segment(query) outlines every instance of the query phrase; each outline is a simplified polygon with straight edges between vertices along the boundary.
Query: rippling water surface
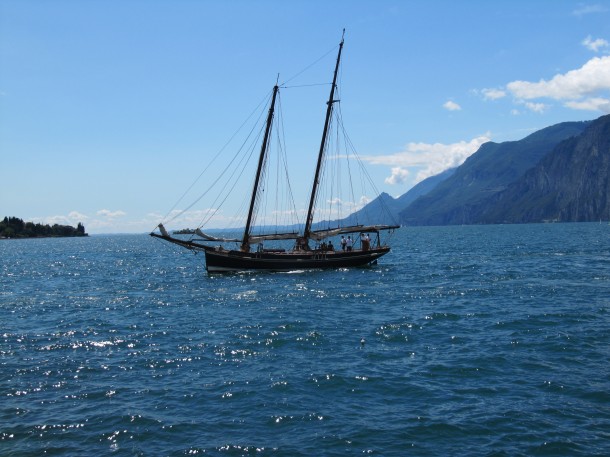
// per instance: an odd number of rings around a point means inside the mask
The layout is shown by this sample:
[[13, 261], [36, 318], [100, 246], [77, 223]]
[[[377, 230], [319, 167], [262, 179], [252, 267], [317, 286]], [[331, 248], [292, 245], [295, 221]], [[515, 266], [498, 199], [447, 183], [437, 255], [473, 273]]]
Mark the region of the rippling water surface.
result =
[[147, 236], [97, 236], [81, 239], [1, 240], [0, 248], [0, 455], [12, 456], [67, 455], [427, 455], [610, 455], [610, 226], [605, 223], [400, 229], [393, 239], [394, 250], [374, 267], [348, 270], [207, 276], [203, 256], [172, 248]]

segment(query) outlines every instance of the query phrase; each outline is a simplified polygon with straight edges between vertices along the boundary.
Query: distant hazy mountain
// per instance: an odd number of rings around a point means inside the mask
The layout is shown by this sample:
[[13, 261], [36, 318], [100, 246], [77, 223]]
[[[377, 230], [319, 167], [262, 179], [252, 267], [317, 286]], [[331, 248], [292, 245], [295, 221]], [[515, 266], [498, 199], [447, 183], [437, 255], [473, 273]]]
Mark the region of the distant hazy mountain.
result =
[[418, 198], [429, 193], [431, 191], [439, 184], [453, 175], [458, 168], [451, 168], [428, 178], [420, 182], [404, 194], [396, 199], [397, 206], [400, 206], [400, 211], [407, 207]]
[[388, 194], [384, 192], [370, 202], [358, 211], [353, 213], [347, 217], [338, 221], [327, 222], [323, 222], [314, 226], [317, 228], [333, 227], [354, 225], [381, 224], [393, 225], [398, 224], [397, 214], [402, 207]]
[[377, 198], [373, 200], [360, 210], [352, 214], [339, 222], [333, 222], [334, 226], [344, 226], [358, 224], [384, 224], [393, 225], [399, 223], [399, 213], [405, 208], [419, 197], [428, 193], [440, 183], [452, 175], [456, 169], [452, 168], [422, 181], [398, 198], [394, 198], [385, 192], [380, 194]]
[[[522, 178], [526, 172], [534, 167], [562, 141], [581, 134], [593, 121], [585, 122], [568, 122], [555, 125], [536, 132], [519, 141], [499, 143], [489, 142], [482, 145], [477, 152], [468, 158], [451, 176], [439, 183], [431, 190], [418, 198], [405, 208], [399, 212], [400, 222], [407, 225], [439, 225], [502, 222], [506, 219], [501, 215], [502, 209], [501, 205], [506, 205], [510, 202], [505, 200], [501, 204], [497, 196]], [[495, 205], [500, 214], [490, 208]]]

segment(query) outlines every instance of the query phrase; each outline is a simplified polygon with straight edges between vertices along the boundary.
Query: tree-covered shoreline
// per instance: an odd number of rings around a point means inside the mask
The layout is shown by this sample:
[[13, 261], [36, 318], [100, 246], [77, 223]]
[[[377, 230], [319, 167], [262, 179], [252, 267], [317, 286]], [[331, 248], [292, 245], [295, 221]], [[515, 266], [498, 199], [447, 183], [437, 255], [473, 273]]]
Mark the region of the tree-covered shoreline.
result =
[[56, 224], [52, 225], [29, 222], [25, 222], [21, 219], [16, 217], [5, 217], [0, 223], [0, 238], [31, 238], [54, 237], [73, 237], [88, 236], [82, 223], [78, 223], [77, 227]]

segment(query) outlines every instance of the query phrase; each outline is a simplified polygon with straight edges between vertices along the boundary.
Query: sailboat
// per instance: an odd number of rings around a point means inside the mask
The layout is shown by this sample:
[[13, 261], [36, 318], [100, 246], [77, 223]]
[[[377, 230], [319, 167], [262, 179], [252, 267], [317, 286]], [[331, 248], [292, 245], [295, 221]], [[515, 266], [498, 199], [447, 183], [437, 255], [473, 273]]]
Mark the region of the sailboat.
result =
[[[280, 87], [277, 83], [273, 88], [260, 149], [257, 168], [242, 237], [230, 238], [218, 237], [197, 228], [192, 238], [185, 239], [169, 232], [161, 222], [150, 235], [196, 252], [204, 252], [207, 272], [223, 272], [257, 270], [278, 271], [358, 267], [375, 264], [379, 258], [390, 252], [390, 246], [381, 240], [382, 235], [390, 234], [400, 226], [396, 224], [342, 224], [339, 219], [332, 228], [329, 220], [322, 229], [320, 223], [314, 224], [321, 173], [326, 154], [331, 120], [336, 99], [337, 81], [344, 41], [343, 36], [339, 45], [329, 97], [326, 108], [326, 113], [307, 213], [302, 228], [285, 233], [276, 233], [277, 229], [271, 233], [253, 233], [253, 225], [259, 205], [259, 198], [262, 191], [262, 178], [267, 157], [278, 95]], [[263, 243], [272, 241], [286, 244], [289, 239], [292, 246], [281, 248], [265, 249]], [[334, 238], [336, 247], [331, 243]]]

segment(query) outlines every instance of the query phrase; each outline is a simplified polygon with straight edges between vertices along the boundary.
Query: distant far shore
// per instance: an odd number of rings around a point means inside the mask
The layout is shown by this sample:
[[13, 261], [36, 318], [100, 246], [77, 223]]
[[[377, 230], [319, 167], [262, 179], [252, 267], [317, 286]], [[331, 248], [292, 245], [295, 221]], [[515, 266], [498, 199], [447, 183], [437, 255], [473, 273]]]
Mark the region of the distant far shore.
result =
[[24, 236], [22, 235], [10, 237], [0, 235], [0, 240], [8, 240], [31, 239], [36, 239], [55, 238], [59, 238], [82, 237], [89, 237], [89, 234], [82, 235], [46, 235]]
[[77, 227], [56, 224], [52, 225], [29, 222], [25, 222], [21, 219], [16, 217], [5, 217], [0, 223], [0, 239], [15, 239], [38, 238], [80, 237], [88, 236], [82, 223], [78, 223]]

